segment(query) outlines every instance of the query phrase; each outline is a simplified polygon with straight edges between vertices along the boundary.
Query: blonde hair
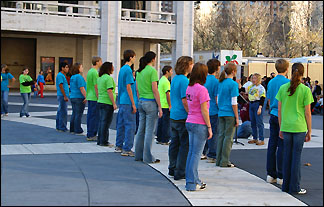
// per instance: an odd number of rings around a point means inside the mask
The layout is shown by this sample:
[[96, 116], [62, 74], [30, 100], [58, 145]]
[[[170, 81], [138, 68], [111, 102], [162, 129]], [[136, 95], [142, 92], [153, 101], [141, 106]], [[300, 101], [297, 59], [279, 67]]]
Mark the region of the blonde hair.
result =
[[262, 84], [261, 83], [261, 75], [258, 73], [254, 73], [253, 76], [255, 76], [257, 78], [257, 82], [256, 85]]

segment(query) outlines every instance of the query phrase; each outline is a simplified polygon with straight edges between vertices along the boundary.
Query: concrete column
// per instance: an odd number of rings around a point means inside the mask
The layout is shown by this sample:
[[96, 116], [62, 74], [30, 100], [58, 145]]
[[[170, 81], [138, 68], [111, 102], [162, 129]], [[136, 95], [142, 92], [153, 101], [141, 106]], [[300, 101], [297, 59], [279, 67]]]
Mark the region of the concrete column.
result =
[[174, 67], [177, 59], [181, 56], [189, 56], [193, 57], [193, 33], [194, 11], [194, 2], [192, 1], [174, 1], [174, 7], [177, 19], [176, 20], [176, 41], [172, 46], [172, 66]]
[[112, 62], [115, 70], [112, 76], [117, 84], [117, 79], [120, 68], [120, 63], [121, 33], [121, 1], [100, 1], [101, 15], [101, 26], [100, 49], [99, 56], [102, 58], [103, 62], [108, 61]]

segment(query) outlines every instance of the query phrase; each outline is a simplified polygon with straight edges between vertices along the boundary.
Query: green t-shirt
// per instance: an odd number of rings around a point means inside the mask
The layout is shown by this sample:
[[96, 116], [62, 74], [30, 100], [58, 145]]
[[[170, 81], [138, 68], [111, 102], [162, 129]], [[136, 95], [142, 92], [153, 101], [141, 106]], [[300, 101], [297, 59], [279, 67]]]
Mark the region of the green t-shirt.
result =
[[170, 91], [170, 83], [168, 79], [164, 76], [162, 76], [160, 80], [159, 79], [158, 89], [160, 97], [161, 107], [164, 108], [169, 108], [169, 103], [168, 105], [166, 93], [169, 91]]
[[95, 85], [97, 84], [97, 80], [99, 76], [98, 77], [98, 72], [95, 68], [91, 68], [88, 72], [87, 76], [86, 89], [87, 87], [86, 96], [86, 100], [95, 101], [97, 101], [97, 98], [95, 90]]
[[98, 103], [102, 103], [106, 104], [113, 105], [111, 100], [109, 96], [107, 91], [108, 89], [112, 89], [114, 98], [114, 102], [116, 100], [116, 96], [115, 89], [116, 85], [113, 78], [107, 74], [105, 74], [100, 77], [99, 77], [97, 81], [98, 91]]
[[31, 93], [31, 86], [23, 86], [22, 83], [24, 82], [28, 82], [34, 80], [28, 75], [21, 74], [19, 77], [20, 87], [20, 93]]
[[294, 94], [290, 97], [288, 90], [290, 86], [290, 82], [281, 86], [276, 96], [276, 99], [281, 102], [281, 126], [280, 130], [284, 132], [297, 133], [303, 132], [307, 132], [307, 125], [305, 115], [305, 106], [311, 104], [313, 100], [312, 94], [310, 88], [309, 88], [303, 84], [299, 84]]
[[140, 98], [150, 99], [154, 99], [154, 95], [152, 89], [152, 82], [158, 81], [158, 77], [156, 69], [149, 65], [147, 65], [142, 71], [137, 73], [136, 81], [137, 83], [139, 94]]

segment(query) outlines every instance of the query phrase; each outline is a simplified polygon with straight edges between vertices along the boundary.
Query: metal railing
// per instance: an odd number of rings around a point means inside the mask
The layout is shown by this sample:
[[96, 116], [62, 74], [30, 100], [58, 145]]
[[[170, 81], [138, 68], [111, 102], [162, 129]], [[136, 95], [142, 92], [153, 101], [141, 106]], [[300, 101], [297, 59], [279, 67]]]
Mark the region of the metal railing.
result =
[[[21, 13], [36, 14], [51, 15], [64, 16], [73, 17], [96, 18], [100, 18], [100, 8], [97, 6], [90, 6], [74, 4], [58, 3], [53, 3], [45, 1], [1, 1], [1, 11]], [[65, 8], [65, 12], [61, 11], [58, 11], [59, 9], [64, 10]]]
[[174, 24], [176, 23], [175, 18], [176, 20], [176, 16], [175, 13], [163, 12], [150, 11], [146, 10], [142, 10], [126, 9], [122, 8], [121, 11], [121, 18], [122, 20], [131, 21], [151, 22], [170, 24]]

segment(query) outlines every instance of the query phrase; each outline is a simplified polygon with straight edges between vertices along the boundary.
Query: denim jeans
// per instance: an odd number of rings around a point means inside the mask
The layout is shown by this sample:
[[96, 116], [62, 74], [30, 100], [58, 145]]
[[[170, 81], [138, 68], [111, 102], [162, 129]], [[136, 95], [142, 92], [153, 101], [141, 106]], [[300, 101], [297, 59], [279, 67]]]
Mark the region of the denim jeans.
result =
[[97, 135], [98, 128], [99, 116], [99, 110], [97, 106], [97, 101], [94, 101], [88, 100], [88, 104], [87, 119], [87, 136], [88, 138], [93, 137]]
[[169, 165], [168, 167], [169, 171], [169, 175], [174, 175], [175, 178], [178, 178], [185, 177], [185, 174], [187, 157], [189, 149], [189, 137], [188, 132], [186, 126], [185, 120], [181, 121], [179, 121], [171, 120], [171, 142], [170, 142], [168, 154], [169, 154]]
[[235, 130], [235, 117], [219, 117], [218, 122], [218, 138], [216, 158], [216, 166], [226, 167], [229, 164], [231, 164], [229, 160], [230, 154], [232, 148], [233, 142], [233, 138]]
[[109, 138], [109, 128], [113, 118], [113, 114], [114, 110], [112, 105], [101, 103], [97, 103], [97, 107], [99, 108], [99, 114], [98, 133], [97, 144], [100, 145], [104, 145], [108, 144]]
[[137, 134], [139, 123], [139, 112], [137, 107], [136, 116], [136, 125], [135, 136]]
[[151, 151], [153, 139], [153, 133], [155, 129], [157, 120], [158, 118], [158, 106], [156, 102], [154, 101], [147, 101], [139, 100], [138, 106], [139, 114], [139, 125], [135, 140], [135, 160], [142, 160], [147, 163], [151, 163], [155, 161], [155, 157], [152, 155]]
[[237, 135], [240, 138], [248, 138], [252, 133], [251, 123], [250, 121], [247, 121], [243, 122], [241, 126], [238, 128]]
[[63, 96], [57, 96], [57, 99], [59, 104], [56, 117], [56, 129], [65, 131], [69, 130], [67, 128], [67, 104], [69, 104], [65, 101]]
[[189, 135], [189, 150], [187, 158], [186, 167], [186, 190], [195, 190], [196, 188], [196, 184], [197, 184], [201, 185], [202, 183], [198, 175], [198, 166], [200, 159], [200, 157], [207, 139], [208, 135], [208, 129], [206, 125], [190, 123], [187, 122], [186, 125]]
[[169, 142], [170, 138], [171, 131], [170, 122], [170, 112], [168, 108], [162, 108], [163, 114], [163, 116], [162, 117], [158, 119], [157, 137], [157, 141], [160, 142], [166, 143]]
[[282, 191], [290, 193], [295, 193], [300, 191], [301, 169], [301, 155], [304, 143], [305, 137], [306, 134], [304, 132], [300, 133], [293, 133], [283, 132], [283, 138], [284, 136], [283, 145], [283, 178]]
[[20, 112], [20, 116], [25, 116], [23, 115], [29, 116], [28, 107], [31, 97], [31, 94], [29, 93], [21, 93], [21, 95], [23, 99], [24, 104], [23, 105]]
[[[218, 119], [218, 115], [214, 115], [212, 116], [208, 116], [210, 117], [210, 121], [213, 135], [211, 139], [207, 140], [207, 141], [204, 148], [203, 152], [204, 156], [207, 153], [207, 157], [214, 158], [216, 158], [217, 140], [217, 131]], [[207, 152], [208, 151], [208, 154]]]
[[135, 133], [136, 123], [136, 114], [131, 113], [133, 110], [131, 105], [127, 104], [120, 104], [119, 106], [119, 110], [117, 116], [116, 125], [117, 129], [116, 142], [116, 147], [120, 147], [121, 148], [125, 151], [130, 151], [133, 147]]
[[8, 113], [8, 101], [9, 91], [1, 91], [1, 114], [5, 114]]
[[267, 167], [266, 165], [267, 171], [267, 175], [269, 175], [274, 178], [277, 178], [282, 179], [282, 171], [283, 151], [283, 141], [279, 136], [280, 127], [279, 126], [278, 117], [273, 115], [270, 115], [270, 121], [269, 119], [270, 129], [270, 136], [268, 144], [267, 153]]
[[261, 114], [257, 116], [257, 112], [259, 107], [259, 102], [257, 101], [255, 102], [250, 102], [249, 111], [250, 118], [251, 122], [252, 134], [254, 140], [258, 140], [258, 136], [260, 141], [264, 141], [264, 137], [263, 132], [264, 128], [263, 119], [263, 112], [261, 109]]
[[83, 113], [85, 108], [85, 104], [83, 102], [84, 98], [71, 98], [72, 110], [72, 115], [70, 121], [70, 132], [81, 133], [83, 133], [83, 129], [81, 127], [81, 121]]

